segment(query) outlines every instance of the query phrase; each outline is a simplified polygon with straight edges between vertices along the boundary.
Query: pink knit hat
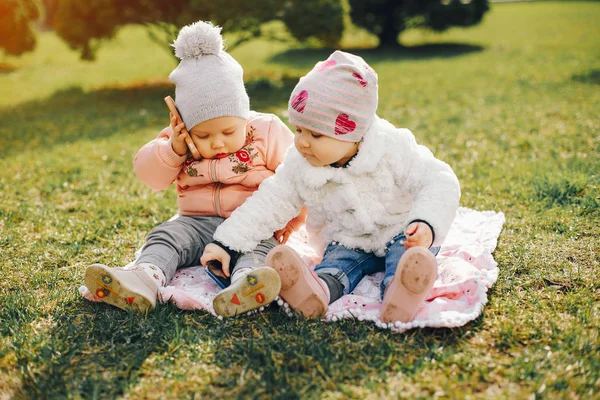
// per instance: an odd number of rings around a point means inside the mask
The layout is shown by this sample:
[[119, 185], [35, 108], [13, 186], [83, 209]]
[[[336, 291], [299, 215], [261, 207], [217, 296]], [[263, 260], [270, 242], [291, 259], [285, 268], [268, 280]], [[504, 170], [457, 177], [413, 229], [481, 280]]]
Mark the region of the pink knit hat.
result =
[[290, 98], [288, 106], [289, 119], [290, 123], [339, 140], [351, 142], [359, 142], [375, 119], [378, 102], [378, 79], [376, 73], [361, 57], [340, 51], [334, 51], [326, 61], [318, 62], [315, 66], [306, 76], [302, 77], [294, 89]]

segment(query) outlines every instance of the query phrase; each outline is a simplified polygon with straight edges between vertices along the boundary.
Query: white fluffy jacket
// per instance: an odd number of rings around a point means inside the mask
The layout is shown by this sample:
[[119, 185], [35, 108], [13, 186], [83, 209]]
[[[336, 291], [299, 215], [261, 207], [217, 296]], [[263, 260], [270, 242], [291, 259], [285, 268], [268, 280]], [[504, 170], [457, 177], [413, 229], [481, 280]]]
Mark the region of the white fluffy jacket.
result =
[[413, 134], [409, 130], [396, 128], [386, 120], [378, 118], [367, 131], [356, 155], [345, 168], [325, 167], [313, 167], [293, 146], [289, 148], [283, 162], [277, 169], [275, 174], [262, 182], [258, 190], [239, 207], [216, 230], [214, 238], [230, 248], [244, 253], [252, 251], [260, 241], [270, 237], [300, 212], [304, 204], [308, 210], [307, 228], [313, 238], [312, 242], [321, 252], [327, 242], [335, 241], [349, 248], [357, 248], [383, 257], [386, 245], [393, 237], [403, 231], [411, 221], [424, 220], [433, 227], [435, 238], [433, 246], [441, 245], [446, 236], [459, 204], [460, 189], [457, 177], [447, 164], [435, 158], [427, 148], [417, 144]]

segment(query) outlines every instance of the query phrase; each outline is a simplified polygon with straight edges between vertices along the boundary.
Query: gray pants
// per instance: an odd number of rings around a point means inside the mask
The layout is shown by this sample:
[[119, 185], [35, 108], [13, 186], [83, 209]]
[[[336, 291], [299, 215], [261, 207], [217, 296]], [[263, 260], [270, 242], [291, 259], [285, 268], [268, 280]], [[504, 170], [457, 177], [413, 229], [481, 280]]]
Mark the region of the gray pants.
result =
[[[167, 282], [171, 280], [178, 268], [187, 267], [198, 265], [206, 245], [213, 241], [213, 235], [219, 225], [223, 222], [224, 218], [213, 216], [181, 216], [173, 220], [165, 222], [153, 229], [147, 237], [146, 242], [136, 263], [149, 263], [155, 265], [164, 272]], [[240, 268], [251, 267], [255, 266], [255, 257], [262, 267], [268, 252], [279, 243], [272, 237], [261, 242], [253, 252], [241, 255], [234, 267], [230, 266], [231, 274]]]

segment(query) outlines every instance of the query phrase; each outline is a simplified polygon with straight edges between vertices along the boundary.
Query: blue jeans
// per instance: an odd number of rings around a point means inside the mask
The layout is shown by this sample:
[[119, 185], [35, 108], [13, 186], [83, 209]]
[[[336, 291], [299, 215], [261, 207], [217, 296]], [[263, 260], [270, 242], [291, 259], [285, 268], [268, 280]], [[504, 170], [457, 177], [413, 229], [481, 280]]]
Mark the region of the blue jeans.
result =
[[[404, 244], [406, 237], [404, 233], [400, 233], [386, 244], [385, 253], [385, 257], [379, 257], [372, 253], [369, 253], [359, 249], [350, 249], [343, 246], [336, 242], [329, 244], [324, 254], [322, 262], [315, 268], [315, 272], [319, 274], [330, 274], [341, 283], [344, 289], [343, 294], [346, 295], [353, 291], [363, 277], [381, 271], [385, 271], [384, 279], [381, 284], [381, 297], [382, 299], [386, 287], [392, 279], [396, 271], [398, 263], [401, 258], [406, 251]], [[429, 249], [435, 256], [439, 252], [440, 247], [433, 247]]]

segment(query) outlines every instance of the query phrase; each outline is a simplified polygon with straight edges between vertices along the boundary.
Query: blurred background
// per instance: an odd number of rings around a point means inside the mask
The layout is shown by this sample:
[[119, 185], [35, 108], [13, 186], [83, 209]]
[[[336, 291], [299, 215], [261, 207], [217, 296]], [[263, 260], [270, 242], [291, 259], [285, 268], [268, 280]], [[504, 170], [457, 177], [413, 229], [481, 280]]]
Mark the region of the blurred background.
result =
[[[175, 61], [170, 45], [181, 27], [199, 20], [208, 20], [223, 27], [229, 51], [242, 48], [238, 55], [249, 73], [248, 79], [260, 74], [268, 65], [285, 64], [290, 76], [304, 70], [312, 61], [304, 52], [284, 52], [280, 51], [298, 48], [305, 49], [342, 48], [350, 50], [365, 49], [388, 49], [393, 51], [416, 42], [407, 38], [399, 39], [399, 35], [405, 31], [419, 29], [425, 32], [443, 32], [452, 27], [468, 27], [478, 24], [489, 9], [488, 0], [441, 0], [429, 1], [403, 0], [322, 0], [300, 1], [261, 0], [250, 2], [242, 0], [181, 0], [166, 2], [147, 0], [93, 0], [83, 5], [78, 0], [1, 0], [0, 48], [5, 60], [1, 65], [4, 72], [20, 69], [44, 54], [52, 54], [54, 59], [46, 57], [40, 62], [50, 68], [57, 64], [54, 60], [67, 57], [63, 65], [76, 64], [89, 71], [96, 68], [106, 71], [104, 82], [126, 82], [132, 79], [164, 78]], [[439, 49], [447, 54], [480, 50], [482, 47], [464, 45]], [[56, 79], [55, 88], [69, 86], [69, 80]], [[113, 64], [121, 64], [116, 70], [106, 70], [109, 57]], [[95, 79], [86, 72], [87, 80], [90, 84]], [[76, 60], [85, 60], [89, 63], [72, 63]], [[117, 49], [121, 54], [109, 53]], [[71, 81], [76, 86], [82, 86], [76, 81]]]

